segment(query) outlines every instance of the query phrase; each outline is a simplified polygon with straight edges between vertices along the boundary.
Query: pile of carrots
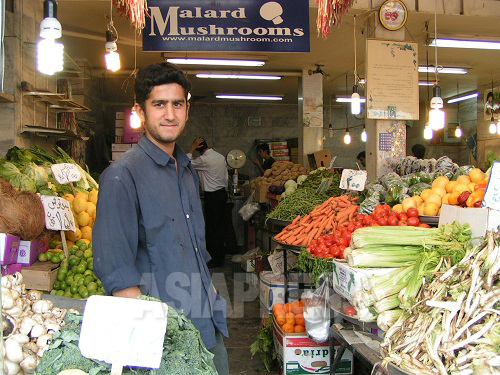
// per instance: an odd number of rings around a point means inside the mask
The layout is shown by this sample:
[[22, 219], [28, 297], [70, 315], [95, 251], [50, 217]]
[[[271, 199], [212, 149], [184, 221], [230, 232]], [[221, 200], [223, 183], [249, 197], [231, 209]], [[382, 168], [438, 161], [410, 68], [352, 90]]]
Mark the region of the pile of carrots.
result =
[[300, 301], [295, 301], [291, 303], [281, 304], [275, 304], [272, 308], [275, 319], [278, 325], [282, 328], [283, 332], [288, 333], [301, 333], [306, 332], [305, 327], [305, 321], [303, 315], [303, 304], [302, 300]]
[[274, 238], [281, 243], [298, 246], [307, 246], [314, 240], [325, 234], [330, 234], [339, 229], [347, 226], [348, 223], [354, 219], [358, 212], [359, 207], [355, 202], [356, 198], [351, 198], [345, 195], [338, 197], [331, 197], [322, 204], [316, 207], [313, 211], [302, 218], [298, 216]]

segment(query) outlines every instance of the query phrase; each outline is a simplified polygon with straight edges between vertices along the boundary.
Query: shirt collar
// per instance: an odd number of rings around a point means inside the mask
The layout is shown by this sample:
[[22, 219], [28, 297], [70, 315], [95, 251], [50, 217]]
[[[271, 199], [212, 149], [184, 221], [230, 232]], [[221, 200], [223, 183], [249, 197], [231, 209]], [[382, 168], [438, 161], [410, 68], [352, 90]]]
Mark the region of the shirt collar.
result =
[[[165, 152], [152, 142], [146, 135], [142, 135], [138, 143], [139, 147], [150, 157], [159, 165], [166, 166], [170, 161], [171, 157]], [[190, 161], [186, 154], [182, 150], [176, 143], [174, 151], [174, 155], [177, 161], [178, 165], [183, 167], [187, 165]]]

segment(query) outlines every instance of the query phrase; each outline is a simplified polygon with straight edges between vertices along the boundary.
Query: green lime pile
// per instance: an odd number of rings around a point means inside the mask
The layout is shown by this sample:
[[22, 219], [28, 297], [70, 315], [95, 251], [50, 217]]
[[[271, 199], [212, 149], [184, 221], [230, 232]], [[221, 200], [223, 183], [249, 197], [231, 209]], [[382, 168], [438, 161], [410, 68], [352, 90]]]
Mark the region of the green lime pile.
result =
[[55, 283], [51, 292], [52, 295], [63, 296], [68, 298], [85, 299], [92, 295], [104, 295], [105, 293], [101, 281], [97, 279], [93, 272], [93, 260], [92, 243], [87, 244], [83, 241], [78, 241], [69, 249], [69, 258], [61, 261], [60, 266]]
[[40, 253], [38, 256], [38, 261], [43, 262], [50, 262], [54, 264], [58, 264], [62, 262], [65, 258], [64, 253], [62, 252], [55, 252], [50, 250], [45, 253]]

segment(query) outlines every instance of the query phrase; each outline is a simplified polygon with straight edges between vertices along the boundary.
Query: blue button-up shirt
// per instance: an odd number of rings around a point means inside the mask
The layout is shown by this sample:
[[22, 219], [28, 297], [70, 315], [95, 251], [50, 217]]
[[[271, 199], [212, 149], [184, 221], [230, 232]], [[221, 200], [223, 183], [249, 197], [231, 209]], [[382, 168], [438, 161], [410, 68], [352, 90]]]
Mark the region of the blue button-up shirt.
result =
[[215, 334], [217, 328], [223, 335], [228, 336], [226, 320], [226, 301], [215, 292], [206, 263], [210, 258], [205, 245], [204, 221], [199, 194], [197, 176], [186, 154], [176, 145], [174, 153], [178, 169], [174, 159], [150, 141], [146, 136], [142, 136], [138, 144], [107, 168], [101, 176], [96, 220], [93, 231], [94, 271], [108, 294], [130, 287], [139, 286], [142, 293], [158, 298], [176, 309], [182, 309], [198, 330], [207, 348], [212, 348], [216, 346]]

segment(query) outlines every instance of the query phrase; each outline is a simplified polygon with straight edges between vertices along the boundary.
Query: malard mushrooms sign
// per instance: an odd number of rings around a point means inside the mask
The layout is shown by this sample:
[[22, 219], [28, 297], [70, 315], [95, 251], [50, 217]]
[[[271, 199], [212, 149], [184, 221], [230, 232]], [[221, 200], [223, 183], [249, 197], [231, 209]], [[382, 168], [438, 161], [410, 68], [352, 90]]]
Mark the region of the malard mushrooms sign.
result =
[[224, 51], [273, 52], [309, 52], [310, 48], [309, 21], [309, 2], [305, 0], [278, 0], [274, 1], [256, 0], [221, 0], [214, 2], [205, 0], [201, 1], [185, 0], [174, 1], [158, 0], [148, 0], [149, 16], [146, 20], [146, 24], [143, 33], [143, 51]]

